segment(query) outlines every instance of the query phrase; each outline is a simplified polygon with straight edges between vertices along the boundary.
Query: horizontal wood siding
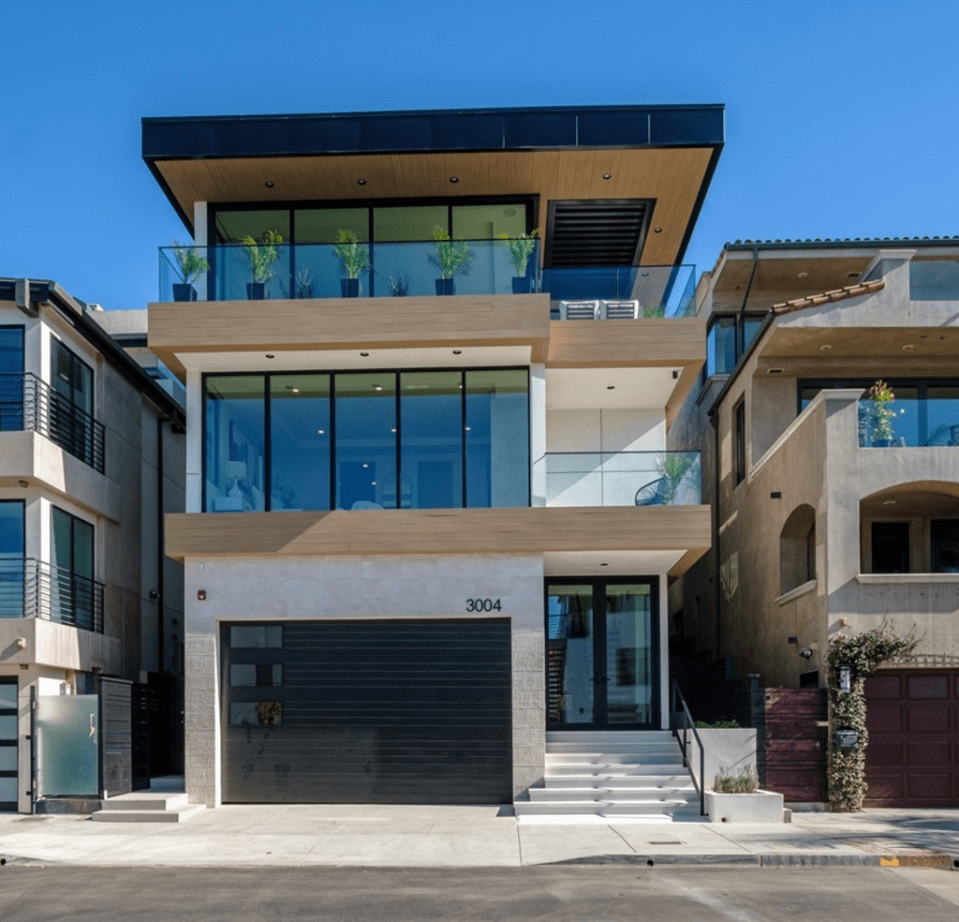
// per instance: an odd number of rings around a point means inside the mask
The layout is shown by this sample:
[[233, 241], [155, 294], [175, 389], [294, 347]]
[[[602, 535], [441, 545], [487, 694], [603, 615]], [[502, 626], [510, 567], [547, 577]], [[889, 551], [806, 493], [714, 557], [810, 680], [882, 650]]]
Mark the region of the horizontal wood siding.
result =
[[[508, 619], [419, 621], [284, 622], [282, 649], [230, 649], [230, 625], [223, 627], [224, 679], [224, 800], [228, 802], [301, 803], [506, 803], [512, 800], [512, 725], [510, 623]], [[230, 687], [230, 666], [236, 662], [282, 666], [282, 681], [278, 687]], [[239, 726], [229, 724], [231, 702], [278, 702], [283, 710], [278, 725]]]
[[706, 340], [705, 320], [697, 318], [647, 318], [640, 320], [554, 321], [550, 323], [547, 363], [548, 367], [650, 367], [695, 366], [696, 373], [705, 360]]
[[690, 551], [681, 560], [684, 567], [707, 550], [710, 540], [709, 506], [657, 507], [554, 507], [424, 510], [339, 510], [326, 512], [219, 513], [167, 514], [166, 519], [166, 553], [172, 557], [260, 555], [299, 556], [354, 554], [537, 553], [548, 551], [665, 550]]
[[765, 689], [766, 710], [765, 719], [766, 739], [765, 748], [766, 760], [765, 783], [768, 789], [783, 794], [785, 801], [822, 803], [828, 800], [826, 774], [828, 742], [828, 712], [827, 693], [825, 689], [803, 689], [778, 687]]

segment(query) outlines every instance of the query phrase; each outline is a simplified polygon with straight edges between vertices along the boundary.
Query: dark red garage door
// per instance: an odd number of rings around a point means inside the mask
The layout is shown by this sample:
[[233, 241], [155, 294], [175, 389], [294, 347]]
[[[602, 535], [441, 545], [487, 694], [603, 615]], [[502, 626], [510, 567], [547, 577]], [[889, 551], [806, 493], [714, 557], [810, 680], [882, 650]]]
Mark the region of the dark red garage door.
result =
[[915, 671], [882, 672], [866, 681], [867, 723], [870, 738], [866, 756], [866, 772], [869, 786], [865, 806], [906, 807], [959, 806], [959, 670], [930, 669], [919, 672]]

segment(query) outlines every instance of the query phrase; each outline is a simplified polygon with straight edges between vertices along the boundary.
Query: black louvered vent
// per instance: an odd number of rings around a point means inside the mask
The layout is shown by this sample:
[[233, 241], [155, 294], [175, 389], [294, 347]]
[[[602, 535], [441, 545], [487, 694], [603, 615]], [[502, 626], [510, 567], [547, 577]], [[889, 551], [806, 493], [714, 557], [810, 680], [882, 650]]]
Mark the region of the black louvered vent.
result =
[[649, 200], [631, 200], [627, 201], [575, 201], [550, 203], [547, 232], [547, 267], [573, 267], [635, 265], [641, 248], [653, 202]]

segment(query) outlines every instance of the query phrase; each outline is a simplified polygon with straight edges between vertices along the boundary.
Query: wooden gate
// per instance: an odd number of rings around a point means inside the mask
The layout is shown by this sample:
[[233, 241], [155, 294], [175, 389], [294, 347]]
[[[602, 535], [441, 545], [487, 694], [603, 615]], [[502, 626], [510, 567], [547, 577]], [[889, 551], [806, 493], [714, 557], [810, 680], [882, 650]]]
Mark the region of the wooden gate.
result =
[[785, 801], [794, 803], [827, 802], [828, 712], [827, 690], [823, 689], [767, 688], [765, 692], [765, 777], [760, 777], [766, 789], [782, 793]]

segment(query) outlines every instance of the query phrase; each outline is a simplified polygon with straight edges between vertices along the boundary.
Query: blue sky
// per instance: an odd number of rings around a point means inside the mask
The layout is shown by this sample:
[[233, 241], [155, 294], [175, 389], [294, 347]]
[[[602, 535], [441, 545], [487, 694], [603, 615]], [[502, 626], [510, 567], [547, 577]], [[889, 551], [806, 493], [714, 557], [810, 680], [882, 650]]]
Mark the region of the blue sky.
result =
[[725, 103], [728, 140], [686, 258], [701, 270], [711, 267], [726, 240], [753, 238], [959, 235], [959, 4], [951, 0], [784, 2], [780, 0], [346, 0], [166, 0], [0, 0], [0, 35], [5, 36], [0, 95], [0, 163], [9, 182], [0, 204], [0, 274], [55, 279], [71, 293], [109, 308], [143, 307], [157, 292], [157, 248], [186, 233], [140, 158], [140, 117], [574, 104]]

